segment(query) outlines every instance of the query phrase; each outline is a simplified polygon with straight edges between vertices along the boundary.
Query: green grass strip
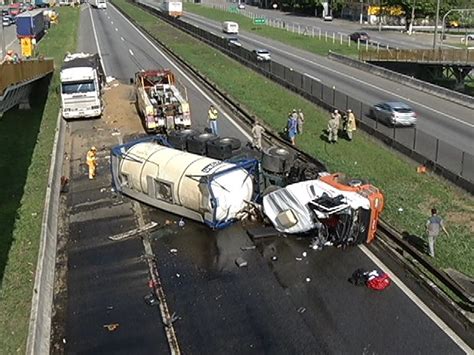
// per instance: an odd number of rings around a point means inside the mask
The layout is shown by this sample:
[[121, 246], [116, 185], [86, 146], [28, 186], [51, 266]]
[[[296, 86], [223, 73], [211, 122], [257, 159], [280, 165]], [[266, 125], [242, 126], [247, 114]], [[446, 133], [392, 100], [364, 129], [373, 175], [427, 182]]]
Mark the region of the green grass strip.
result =
[[[52, 149], [60, 101], [60, 97], [57, 90], [59, 86], [59, 70], [55, 71], [49, 90], [47, 102], [38, 102], [39, 93], [32, 92], [32, 109], [27, 111], [14, 110], [5, 114], [0, 121], [0, 136], [2, 143], [0, 147], [0, 158], [2, 166], [0, 197], [1, 204], [0, 215], [1, 227], [0, 232], [1, 270], [4, 270], [0, 293], [0, 354], [24, 353], [27, 339], [34, 279], [40, 240], [41, 225]], [[54, 58], [56, 70], [60, 67], [66, 51], [75, 51], [80, 10], [68, 7], [59, 9], [59, 24], [52, 27], [45, 37], [39, 42], [39, 53], [45, 56]]]
[[474, 276], [474, 199], [433, 174], [418, 175], [414, 165], [406, 159], [359, 130], [356, 132], [355, 141], [349, 142], [342, 139], [337, 145], [328, 145], [320, 138], [327, 124], [328, 113], [316, 106], [234, 61], [214, 49], [160, 21], [154, 16], [123, 0], [112, 1], [125, 11], [140, 24], [213, 81], [221, 88], [239, 101], [250, 111], [263, 119], [276, 130], [280, 131], [285, 124], [288, 111], [294, 108], [302, 108], [306, 116], [305, 133], [297, 138], [297, 146], [326, 163], [331, 171], [341, 171], [353, 177], [364, 178], [383, 190], [386, 200], [386, 207], [382, 217], [399, 230], [421, 236], [431, 207], [436, 206], [447, 222], [447, 227], [452, 237], [440, 237], [437, 244], [437, 256], [434, 262], [438, 267], [450, 267]]
[[[217, 9], [201, 5], [190, 3], [184, 3], [184, 10], [219, 22], [232, 21], [239, 23], [239, 30], [253, 32], [257, 35], [271, 39], [320, 55], [327, 55], [330, 50], [337, 53], [354, 57], [358, 56], [357, 45], [354, 41], [349, 46], [347, 38], [343, 36], [343, 44], [340, 44], [340, 37], [336, 36], [333, 40], [332, 33], [327, 33], [327, 39], [324, 31], [320, 40], [318, 37], [319, 33], [316, 28], [313, 39], [311, 30], [306, 36], [291, 32], [292, 28], [287, 30], [271, 27], [267, 25], [254, 25], [252, 19], [238, 13], [232, 13]], [[222, 36], [226, 35], [222, 32]]]

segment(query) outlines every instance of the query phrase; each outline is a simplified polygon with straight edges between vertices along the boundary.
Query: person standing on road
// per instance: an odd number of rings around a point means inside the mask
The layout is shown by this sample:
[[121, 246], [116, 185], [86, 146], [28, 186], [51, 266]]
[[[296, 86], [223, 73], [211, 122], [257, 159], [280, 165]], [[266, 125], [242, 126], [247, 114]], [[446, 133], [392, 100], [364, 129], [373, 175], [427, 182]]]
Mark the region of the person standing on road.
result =
[[257, 120], [256, 120], [254, 124], [251, 132], [252, 132], [253, 141], [252, 143], [254, 148], [258, 149], [256, 150], [261, 150], [262, 148], [262, 135], [265, 130], [264, 129], [259, 123]]
[[211, 131], [214, 135], [218, 135], [218, 125], [217, 127], [218, 112], [216, 108], [212, 105], [210, 105], [208, 112], [208, 119]]
[[287, 126], [288, 137], [292, 145], [295, 145], [295, 138], [297, 134], [297, 119], [296, 112], [293, 112], [296, 114], [289, 114]]
[[435, 256], [435, 246], [436, 240], [439, 235], [442, 229], [446, 235], [449, 236], [449, 234], [445, 228], [443, 219], [437, 215], [437, 211], [434, 207], [431, 210], [431, 217], [427, 221], [426, 228], [428, 239], [429, 255], [434, 258]]
[[353, 138], [353, 133], [356, 129], [356, 121], [355, 116], [351, 109], [348, 109], [347, 112], [347, 116], [346, 129], [347, 137], [351, 142]]
[[299, 109], [297, 115], [297, 126], [298, 134], [300, 134], [300, 136], [303, 132], [303, 126], [305, 121], [304, 116], [304, 115], [301, 109]]
[[328, 122], [328, 139], [329, 143], [337, 143], [338, 137], [338, 132], [340, 124], [341, 116], [338, 111], [337, 109], [331, 114], [330, 118]]
[[89, 179], [91, 180], [95, 178], [96, 174], [97, 161], [96, 154], [96, 149], [93, 145], [87, 153], [86, 162], [87, 162], [89, 173], [88, 171]]

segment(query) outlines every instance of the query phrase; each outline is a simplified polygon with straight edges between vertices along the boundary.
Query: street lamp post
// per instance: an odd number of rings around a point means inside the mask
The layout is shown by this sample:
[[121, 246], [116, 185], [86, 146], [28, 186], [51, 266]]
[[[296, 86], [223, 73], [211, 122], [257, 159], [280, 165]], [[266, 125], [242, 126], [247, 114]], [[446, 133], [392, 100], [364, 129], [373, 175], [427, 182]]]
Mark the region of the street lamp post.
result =
[[437, 0], [436, 14], [435, 23], [434, 33], [433, 42], [433, 50], [435, 50], [436, 49], [437, 33], [439, 17], [440, 4], [440, 0]]
[[363, 0], [360, 0], [360, 24], [364, 23], [363, 22]]
[[474, 7], [473, 9], [452, 9], [446, 12], [442, 19], [442, 29], [441, 33], [440, 46], [442, 46], [444, 38], [444, 36], [446, 20], [447, 15], [452, 12], [470, 12], [474, 11]]
[[[5, 36], [5, 30], [2, 22], [1, 29], [2, 33], [1, 34], [1, 42], [2, 58], [5, 54], [6, 49]], [[2, 61], [1, 57], [0, 59], [0, 63]]]
[[416, 0], [413, 0], [413, 4], [411, 14], [411, 18], [409, 27], [408, 34], [411, 35], [413, 31], [413, 26], [415, 15], [415, 10]]

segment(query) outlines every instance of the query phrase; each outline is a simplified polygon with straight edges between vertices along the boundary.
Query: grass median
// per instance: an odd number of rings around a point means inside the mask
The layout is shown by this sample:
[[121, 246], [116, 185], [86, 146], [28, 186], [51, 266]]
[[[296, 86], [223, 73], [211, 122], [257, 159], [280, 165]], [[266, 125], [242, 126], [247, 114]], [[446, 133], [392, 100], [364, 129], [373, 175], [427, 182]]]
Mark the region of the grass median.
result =
[[141, 25], [163, 42], [241, 103], [248, 109], [279, 132], [286, 123], [287, 113], [291, 108], [301, 108], [306, 113], [305, 133], [297, 138], [297, 145], [304, 150], [327, 164], [331, 171], [341, 171], [353, 177], [365, 178], [383, 190], [386, 200], [386, 207], [383, 215], [384, 219], [399, 230], [416, 236], [422, 236], [430, 208], [436, 206], [445, 218], [451, 237], [442, 237], [438, 240], [437, 257], [433, 261], [439, 267], [445, 268], [450, 267], [474, 277], [474, 203], [474, 199], [436, 176], [431, 174], [421, 175], [416, 173], [416, 168], [412, 163], [362, 132], [357, 131], [354, 142], [348, 142], [343, 139], [336, 145], [329, 145], [322, 139], [327, 123], [328, 113], [316, 106], [258, 74], [223, 55], [221, 53], [164, 23], [152, 15], [124, 0], [113, 0], [113, 3], [120, 7]]
[[[1, 228], [0, 241], [0, 354], [24, 353], [27, 339], [34, 279], [40, 240], [41, 225], [52, 149], [60, 101], [57, 89], [59, 85], [59, 71], [55, 71], [49, 89], [46, 82], [36, 86], [31, 96], [32, 110], [22, 111], [15, 109], [8, 112], [0, 119], [0, 159], [2, 166], [0, 197], [1, 204], [0, 215]], [[39, 53], [45, 56], [54, 58], [56, 69], [60, 67], [66, 51], [75, 51], [79, 18], [79, 9], [71, 8], [59, 8], [59, 24], [52, 27], [48, 33], [39, 43]]]
[[[343, 37], [343, 44], [340, 43], [340, 37], [336, 34], [334, 38], [332, 33], [322, 32], [319, 40], [319, 30], [315, 27], [314, 32], [310, 26], [300, 28], [301, 34], [306, 30], [307, 35], [300, 35], [296, 32], [292, 32], [294, 27], [283, 29], [267, 26], [269, 25], [257, 25], [253, 24], [253, 20], [239, 13], [233, 13], [210, 7], [191, 3], [184, 3], [184, 10], [210, 19], [221, 23], [225, 21], [233, 21], [238, 23], [241, 30], [252, 32], [260, 36], [274, 40], [320, 55], [327, 55], [330, 50], [340, 54], [358, 57], [357, 44], [353, 42], [348, 42], [347, 37]], [[298, 31], [297, 26], [294, 31]], [[222, 36], [226, 35], [222, 33]]]

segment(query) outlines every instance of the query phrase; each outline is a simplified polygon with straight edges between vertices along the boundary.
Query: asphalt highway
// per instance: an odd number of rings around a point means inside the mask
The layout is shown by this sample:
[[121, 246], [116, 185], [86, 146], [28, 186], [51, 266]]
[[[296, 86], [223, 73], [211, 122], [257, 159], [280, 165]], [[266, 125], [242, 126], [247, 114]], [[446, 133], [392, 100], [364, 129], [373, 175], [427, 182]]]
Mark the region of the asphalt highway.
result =
[[[168, 305], [176, 320], [173, 325], [181, 352], [193, 354], [273, 353], [277, 354], [352, 353], [438, 353], [461, 354], [459, 339], [405, 290], [398, 281], [381, 293], [353, 286], [346, 281], [356, 268], [376, 268], [370, 253], [362, 248], [339, 249], [329, 248], [318, 252], [308, 249], [309, 240], [298, 238], [271, 238], [257, 244], [257, 248], [243, 251], [242, 247], [253, 245], [243, 226], [237, 224], [221, 231], [214, 232], [202, 225], [186, 220], [183, 228], [173, 224], [153, 232], [148, 236], [113, 243], [108, 237], [137, 228], [139, 223], [177, 221], [179, 217], [142, 205], [134, 206], [128, 198], [114, 195], [110, 190], [108, 150], [122, 140], [126, 141], [142, 133], [136, 126], [137, 117], [130, 117], [129, 129], [116, 136], [110, 126], [111, 116], [100, 120], [71, 122], [69, 126], [70, 174], [70, 190], [66, 196], [65, 213], [68, 262], [66, 312], [63, 333], [66, 353], [91, 353], [162, 354], [168, 351], [164, 329], [158, 309], [144, 304], [143, 296], [149, 292], [147, 284], [150, 277], [144, 258], [153, 258], [156, 262]], [[101, 52], [107, 74], [127, 83], [137, 70], [174, 66], [112, 6], [103, 11], [82, 8], [78, 51]], [[205, 125], [207, 108], [213, 95], [194, 87], [184, 74], [177, 75], [188, 88], [194, 126], [202, 129]], [[89, 145], [99, 146], [99, 174], [97, 180], [89, 181], [82, 163]], [[246, 134], [222, 114], [220, 124], [222, 134], [247, 140]], [[235, 260], [240, 255], [248, 261], [248, 268], [237, 268]], [[145, 255], [145, 241], [150, 242], [152, 255]]]
[[[13, 49], [18, 52], [20, 49], [19, 42], [17, 38], [16, 37], [16, 25], [11, 25], [7, 27], [4, 27], [0, 26], [0, 57], [2, 61], [5, 54], [5, 53], [2, 52], [3, 43], [5, 46], [6, 51], [7, 50], [9, 49]], [[1, 42], [2, 41], [4, 41], [4, 43]]]
[[[361, 70], [344, 65], [325, 57], [318, 56], [302, 50], [294, 48], [276, 41], [265, 38], [252, 33], [241, 31], [238, 37], [243, 46], [251, 50], [258, 48], [266, 48], [271, 52], [272, 60], [307, 75], [330, 88], [334, 87], [339, 91], [369, 106], [386, 101], [400, 101], [408, 103], [416, 112], [418, 118], [417, 129], [441, 140], [458, 149], [474, 155], [474, 146], [472, 142], [474, 135], [474, 116], [471, 109], [460, 105], [419, 91]], [[221, 31], [221, 24], [191, 13], [185, 13], [182, 19], [223, 37], [224, 35]], [[398, 129], [398, 134], [404, 134], [408, 137], [414, 135], [411, 128]]]

